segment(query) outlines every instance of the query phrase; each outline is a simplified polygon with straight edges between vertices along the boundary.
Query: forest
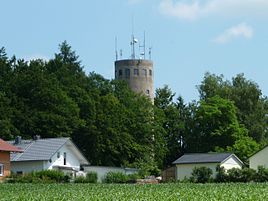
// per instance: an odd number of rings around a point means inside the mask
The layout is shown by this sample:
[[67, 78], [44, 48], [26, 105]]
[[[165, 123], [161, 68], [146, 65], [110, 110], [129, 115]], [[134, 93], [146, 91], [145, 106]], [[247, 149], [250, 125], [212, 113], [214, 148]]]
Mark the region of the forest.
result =
[[84, 154], [92, 165], [119, 166], [135, 167], [147, 169], [152, 172], [170, 166], [172, 162], [184, 153], [205, 152], [233, 152], [245, 162], [249, 156], [267, 144], [268, 134], [267, 128], [268, 100], [255, 81], [249, 80], [242, 74], [238, 74], [230, 80], [225, 79], [223, 75], [205, 74], [202, 81], [197, 87], [199, 94], [199, 99], [186, 103], [182, 97], [177, 95], [166, 85], [155, 90], [154, 104], [146, 97], [140, 94], [136, 94], [130, 90], [125, 82], [117, 80], [109, 80], [94, 72], [86, 74], [77, 54], [66, 41], [59, 45], [59, 52], [55, 54], [54, 58], [47, 61], [40, 59], [28, 61], [16, 58], [16, 56], [8, 57], [4, 47], [0, 48], [0, 138], [11, 140], [20, 135], [24, 139], [30, 139], [37, 134], [43, 138], [70, 137]]

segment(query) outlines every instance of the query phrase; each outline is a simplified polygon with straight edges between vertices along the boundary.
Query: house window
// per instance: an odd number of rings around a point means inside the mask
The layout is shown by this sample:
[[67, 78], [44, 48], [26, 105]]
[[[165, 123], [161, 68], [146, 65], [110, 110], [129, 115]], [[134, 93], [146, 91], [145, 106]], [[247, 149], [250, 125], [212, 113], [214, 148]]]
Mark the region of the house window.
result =
[[60, 152], [57, 152], [57, 158], [60, 158]]
[[139, 73], [139, 69], [134, 69], [134, 75], [137, 75], [138, 77]]
[[119, 76], [122, 76], [123, 72], [122, 74], [122, 70], [119, 70]]
[[66, 160], [67, 156], [66, 152], [64, 152], [64, 165], [66, 165]]
[[126, 78], [129, 78], [130, 76], [130, 69], [126, 68], [125, 70], [125, 74]]
[[152, 76], [152, 70], [149, 70], [149, 75]]
[[4, 174], [4, 168], [3, 164], [0, 164], [0, 176], [3, 176]]
[[143, 76], [147, 77], [147, 71], [148, 70], [144, 69], [142, 71]]

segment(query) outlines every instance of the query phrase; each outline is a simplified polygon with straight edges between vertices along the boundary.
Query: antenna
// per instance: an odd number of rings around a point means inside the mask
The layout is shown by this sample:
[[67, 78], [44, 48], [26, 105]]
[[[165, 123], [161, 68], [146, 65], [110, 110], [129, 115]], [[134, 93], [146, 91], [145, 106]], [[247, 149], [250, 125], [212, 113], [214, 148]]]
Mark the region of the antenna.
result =
[[133, 17], [133, 13], [132, 16], [132, 33], [130, 45], [131, 45], [131, 59], [135, 59], [136, 55], [135, 54], [135, 43], [138, 43], [138, 41], [134, 36], [134, 24], [133, 20], [134, 22]]
[[123, 52], [121, 48], [120, 51], [120, 59], [122, 59]]
[[118, 60], [118, 56], [117, 45], [117, 37], [115, 37], [115, 49], [116, 61]]
[[145, 54], [145, 30], [144, 32], [144, 38], [143, 45], [139, 45], [139, 51], [141, 47], [142, 49], [143, 47], [143, 50], [140, 54], [142, 58], [143, 56], [143, 59], [147, 58], [145, 56], [146, 52]]
[[153, 47], [149, 47], [149, 58], [151, 61], [152, 48]]

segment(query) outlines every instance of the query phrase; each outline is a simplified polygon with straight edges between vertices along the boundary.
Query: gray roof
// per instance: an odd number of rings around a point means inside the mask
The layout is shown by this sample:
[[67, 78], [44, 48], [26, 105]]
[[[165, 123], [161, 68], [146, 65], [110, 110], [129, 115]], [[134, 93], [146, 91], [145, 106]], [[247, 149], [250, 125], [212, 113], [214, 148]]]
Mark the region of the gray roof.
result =
[[69, 138], [48, 138], [48, 139], [28, 140], [21, 140], [21, 144], [15, 144], [14, 141], [9, 141], [9, 143], [25, 151], [22, 153], [12, 153], [11, 156], [11, 160], [12, 162], [17, 161], [34, 161], [38, 160], [39, 161], [46, 160], [50, 160], [53, 155], [68, 141], [69, 141]]
[[[230, 153], [193, 153], [191, 154], [185, 154], [173, 162], [173, 164], [189, 164], [206, 163], [220, 163], [234, 154]], [[240, 161], [237, 157], [236, 158]]]

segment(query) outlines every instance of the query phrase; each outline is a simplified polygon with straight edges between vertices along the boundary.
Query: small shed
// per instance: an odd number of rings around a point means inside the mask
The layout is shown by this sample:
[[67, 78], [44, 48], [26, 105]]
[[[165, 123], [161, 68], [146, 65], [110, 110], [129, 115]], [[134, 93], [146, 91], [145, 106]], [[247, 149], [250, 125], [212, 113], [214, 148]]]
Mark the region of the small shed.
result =
[[268, 146], [265, 147], [257, 152], [251, 156], [249, 158], [249, 164], [250, 168], [257, 170], [258, 166], [263, 166], [264, 168], [268, 168]]
[[10, 161], [10, 153], [18, 152], [22, 152], [23, 151], [17, 148], [18, 147], [13, 146], [1, 139], [0, 140], [0, 180], [1, 180], [5, 177], [10, 175], [11, 168]]
[[182, 180], [185, 178], [190, 178], [193, 170], [196, 167], [206, 167], [211, 169], [213, 173], [212, 175], [215, 179], [216, 173], [216, 169], [219, 164], [222, 167], [226, 170], [234, 168], [238, 168], [242, 169], [243, 163], [235, 154], [229, 153], [192, 153], [190, 154], [185, 154], [173, 162], [174, 165], [176, 165], [175, 174], [175, 176], [177, 180]]

